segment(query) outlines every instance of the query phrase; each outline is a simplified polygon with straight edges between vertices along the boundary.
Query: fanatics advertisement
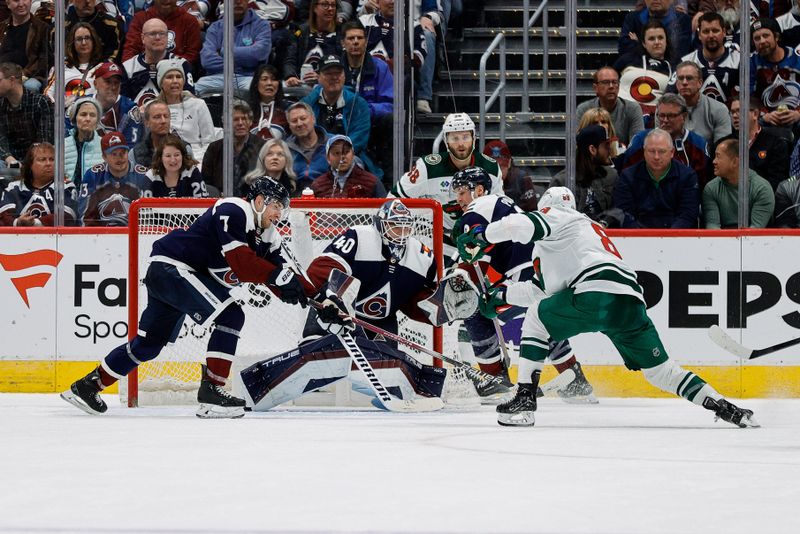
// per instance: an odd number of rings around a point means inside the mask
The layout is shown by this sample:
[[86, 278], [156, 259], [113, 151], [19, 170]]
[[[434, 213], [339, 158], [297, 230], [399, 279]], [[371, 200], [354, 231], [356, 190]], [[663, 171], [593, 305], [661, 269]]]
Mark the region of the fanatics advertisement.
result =
[[[683, 365], [734, 365], [739, 361], [708, 340], [707, 328], [717, 323], [741, 343], [757, 349], [800, 336], [800, 266], [794, 258], [797, 236], [771, 236], [719, 237], [612, 237], [623, 258], [638, 271], [652, 319], [661, 334], [669, 355]], [[0, 235], [0, 323], [5, 336], [0, 350], [1, 360], [40, 360], [95, 361], [127, 337], [127, 235], [120, 233], [87, 234], [5, 233]], [[611, 343], [601, 334], [584, 334], [571, 341], [582, 363], [618, 365], [622, 363]], [[759, 359], [759, 365], [791, 365], [794, 347]], [[731, 267], [742, 265], [741, 271]]]

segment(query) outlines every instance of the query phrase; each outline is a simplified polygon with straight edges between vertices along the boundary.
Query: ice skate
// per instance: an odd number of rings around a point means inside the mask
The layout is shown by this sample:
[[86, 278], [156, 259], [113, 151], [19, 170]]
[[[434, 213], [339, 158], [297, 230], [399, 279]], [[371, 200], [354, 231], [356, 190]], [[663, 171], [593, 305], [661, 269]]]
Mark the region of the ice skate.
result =
[[576, 361], [574, 365], [569, 368], [575, 372], [575, 379], [557, 392], [562, 401], [573, 404], [598, 404], [599, 402], [593, 394], [593, 388], [586, 378], [582, 370], [580, 363]]
[[508, 402], [498, 405], [496, 409], [498, 416], [498, 423], [503, 426], [534, 426], [535, 422], [534, 412], [536, 411], [537, 407], [536, 393], [541, 372], [536, 370], [533, 375], [531, 384], [518, 384], [515, 396]]
[[505, 369], [496, 377], [501, 379], [500, 383], [495, 381], [481, 380], [478, 378], [470, 377], [480, 398], [481, 404], [486, 405], [496, 405], [504, 401], [508, 398], [513, 386], [506, 370]]
[[85, 412], [92, 415], [98, 415], [106, 412], [107, 406], [98, 393], [101, 392], [99, 368], [97, 368], [90, 373], [72, 384], [69, 390], [65, 391], [60, 394], [61, 398]]
[[197, 417], [204, 418], [239, 418], [244, 416], [245, 410], [245, 401], [230, 394], [221, 386], [210, 381], [207, 375], [206, 366], [202, 365], [202, 378], [200, 386], [198, 390], [197, 400], [200, 405], [196, 413]]
[[703, 401], [703, 407], [709, 410], [714, 411], [716, 415], [715, 420], [721, 419], [743, 428], [751, 427], [756, 428], [761, 427], [753, 417], [753, 411], [747, 409], [739, 408], [725, 399], [715, 400], [709, 397]]

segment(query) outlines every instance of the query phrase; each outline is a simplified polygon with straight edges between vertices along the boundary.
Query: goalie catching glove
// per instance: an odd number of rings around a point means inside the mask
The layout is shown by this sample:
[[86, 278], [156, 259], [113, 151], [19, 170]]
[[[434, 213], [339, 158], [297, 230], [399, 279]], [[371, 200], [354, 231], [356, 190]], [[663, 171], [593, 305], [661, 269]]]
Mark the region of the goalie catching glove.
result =
[[325, 292], [325, 298], [321, 303], [321, 308], [317, 310], [317, 321], [320, 327], [329, 333], [336, 335], [349, 331], [355, 330], [355, 326], [343, 301], [336, 293], [329, 289]]
[[460, 257], [465, 261], [472, 263], [476, 262], [495, 246], [488, 242], [484, 234], [485, 228], [479, 225], [475, 225], [466, 232], [458, 236], [456, 243]]
[[284, 267], [276, 267], [267, 279], [267, 283], [274, 291], [277, 296], [284, 302], [290, 304], [300, 304], [304, 309], [308, 302], [302, 284], [293, 271]]
[[477, 288], [467, 272], [460, 268], [456, 268], [451, 272], [443, 277], [435, 293], [428, 298], [419, 302], [418, 307], [425, 312], [432, 324], [438, 326], [458, 320], [466, 319], [474, 315], [478, 309], [478, 292]]

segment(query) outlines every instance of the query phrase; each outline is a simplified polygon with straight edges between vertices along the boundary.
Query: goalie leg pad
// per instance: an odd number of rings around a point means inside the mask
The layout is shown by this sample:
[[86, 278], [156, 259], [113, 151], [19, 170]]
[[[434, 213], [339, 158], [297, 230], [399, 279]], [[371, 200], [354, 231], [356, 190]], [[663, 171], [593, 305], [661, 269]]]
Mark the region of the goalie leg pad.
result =
[[299, 397], [308, 391], [312, 391], [337, 381], [347, 376], [351, 368], [351, 360], [348, 354], [339, 343], [335, 336], [329, 335], [277, 356], [256, 363], [242, 370], [240, 374], [246, 393], [248, 404], [256, 411], [264, 411]]

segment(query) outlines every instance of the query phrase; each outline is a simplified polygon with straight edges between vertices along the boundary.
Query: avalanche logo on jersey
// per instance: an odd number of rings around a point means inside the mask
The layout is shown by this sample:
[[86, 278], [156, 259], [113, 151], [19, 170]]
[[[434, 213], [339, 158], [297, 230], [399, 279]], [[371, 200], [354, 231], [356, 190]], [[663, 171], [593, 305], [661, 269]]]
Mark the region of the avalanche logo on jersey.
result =
[[222, 268], [210, 268], [208, 269], [213, 278], [227, 287], [232, 288], [239, 285], [239, 280], [233, 270], [228, 267]]
[[22, 208], [21, 213], [23, 215], [29, 215], [38, 219], [51, 213], [46, 200], [43, 196], [37, 193], [34, 193], [26, 205]]
[[721, 84], [714, 74], [709, 74], [702, 86], [700, 91], [703, 94], [722, 103], [726, 103], [726, 96]]
[[355, 303], [355, 309], [357, 314], [374, 319], [382, 319], [388, 316], [391, 305], [391, 291], [389, 281], [384, 286], [374, 293]]
[[107, 198], [99, 202], [98, 209], [100, 220], [116, 226], [127, 226], [128, 222], [128, 214], [131, 201], [123, 195], [118, 193], [114, 193]]
[[788, 81], [784, 80], [779, 71], [779, 75], [777, 75], [771, 85], [766, 88], [763, 93], [762, 98], [764, 105], [770, 109], [774, 109], [781, 105], [785, 105], [792, 109], [797, 108], [800, 104], [800, 85], [795, 81]]

